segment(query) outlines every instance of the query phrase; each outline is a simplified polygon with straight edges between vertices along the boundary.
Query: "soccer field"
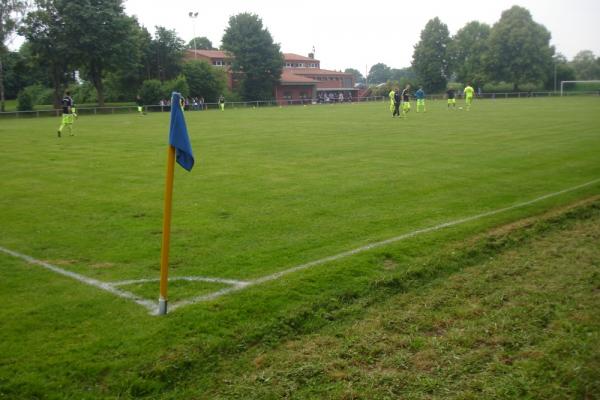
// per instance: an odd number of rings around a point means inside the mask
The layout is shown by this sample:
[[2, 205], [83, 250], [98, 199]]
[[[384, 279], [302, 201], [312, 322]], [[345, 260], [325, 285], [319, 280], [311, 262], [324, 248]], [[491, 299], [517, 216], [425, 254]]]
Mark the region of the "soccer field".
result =
[[[4, 362], [0, 366], [0, 381], [10, 382], [13, 391], [27, 383], [34, 393], [71, 381], [65, 369], [58, 380], [43, 381], [45, 368], [62, 367], [78, 358], [79, 390], [102, 374], [105, 369], [124, 371], [130, 391], [137, 364], [152, 364], [168, 348], [185, 348], [192, 331], [197, 343], [215, 343], [259, 329], [261, 316], [274, 321], [305, 303], [363, 286], [386, 272], [376, 261], [391, 254], [403, 269], [416, 257], [495, 226], [600, 192], [600, 97], [476, 101], [471, 111], [447, 110], [444, 101], [429, 101], [427, 114], [411, 112], [407, 120], [392, 119], [387, 102], [317, 106], [190, 112], [185, 114], [197, 165], [191, 173], [176, 168], [172, 226], [169, 301], [182, 306], [165, 318], [149, 316], [149, 310], [131, 301], [33, 265], [6, 253], [25, 255], [98, 282], [109, 283], [149, 303], [157, 300], [165, 165], [169, 114], [82, 116], [74, 123], [76, 136], [57, 138], [58, 118], [0, 120], [1, 183], [0, 292]], [[217, 292], [224, 296], [205, 302], [207, 295]], [[103, 355], [113, 350], [118, 361]]]

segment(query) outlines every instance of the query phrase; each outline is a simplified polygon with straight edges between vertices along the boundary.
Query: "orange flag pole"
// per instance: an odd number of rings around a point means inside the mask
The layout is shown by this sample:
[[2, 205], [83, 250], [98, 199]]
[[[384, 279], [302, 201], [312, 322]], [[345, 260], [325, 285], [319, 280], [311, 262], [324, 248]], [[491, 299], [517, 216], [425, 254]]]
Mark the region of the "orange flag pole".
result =
[[168, 149], [167, 166], [165, 189], [163, 227], [162, 236], [161, 259], [160, 282], [160, 292], [158, 314], [164, 316], [167, 312], [167, 303], [168, 273], [171, 223], [172, 207], [172, 201], [174, 174], [175, 151], [175, 147], [170, 145]]

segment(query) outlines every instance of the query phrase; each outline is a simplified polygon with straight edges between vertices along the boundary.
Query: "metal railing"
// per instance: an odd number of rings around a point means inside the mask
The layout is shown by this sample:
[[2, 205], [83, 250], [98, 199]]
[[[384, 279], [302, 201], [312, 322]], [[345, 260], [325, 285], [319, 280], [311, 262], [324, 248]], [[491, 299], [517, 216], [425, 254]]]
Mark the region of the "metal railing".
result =
[[[281, 99], [277, 100], [241, 102], [226, 102], [225, 109], [239, 109], [307, 105], [322, 105], [339, 104], [337, 100], [323, 101], [308, 99]], [[546, 91], [537, 91], [533, 92], [516, 92], [482, 93], [474, 97], [478, 99], [513, 99], [536, 98], [561, 97], [560, 92]], [[76, 107], [78, 115], [103, 115], [137, 113], [137, 106], [112, 106], [108, 107]], [[0, 112], [0, 119], [7, 118], [21, 118], [58, 117], [62, 114], [60, 109]], [[388, 96], [371, 96], [365, 97], [345, 98], [343, 104], [389, 101]], [[199, 112], [219, 109], [219, 103], [204, 103], [200, 105], [186, 105], [186, 110]], [[170, 105], [147, 105], [143, 107], [145, 112], [170, 112]], [[564, 92], [562, 96], [600, 96], [600, 91], [586, 91], [584, 92]], [[426, 95], [426, 100], [442, 100], [446, 98], [444, 94]], [[456, 99], [463, 99], [462, 93], [457, 93]]]

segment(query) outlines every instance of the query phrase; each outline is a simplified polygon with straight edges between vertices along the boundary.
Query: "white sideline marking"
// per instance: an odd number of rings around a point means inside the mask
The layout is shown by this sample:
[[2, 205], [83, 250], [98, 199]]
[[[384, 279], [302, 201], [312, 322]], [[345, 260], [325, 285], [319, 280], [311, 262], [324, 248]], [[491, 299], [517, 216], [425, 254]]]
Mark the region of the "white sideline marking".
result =
[[152, 312], [156, 312], [156, 303], [142, 298], [132, 293], [118, 289], [111, 284], [81, 275], [61, 268], [51, 264], [17, 252], [1, 247], [0, 246], [0, 251], [12, 256], [23, 260], [31, 264], [37, 265], [61, 275], [69, 277], [83, 283], [100, 289], [126, 299], [131, 300]]
[[[192, 281], [202, 281], [228, 284], [232, 286], [211, 293], [176, 302], [170, 303], [169, 310], [173, 311], [184, 306], [215, 299], [230, 293], [242, 290], [246, 288], [279, 279], [289, 274], [361, 253], [422, 234], [432, 232], [501, 213], [530, 205], [543, 200], [573, 191], [598, 183], [600, 179], [596, 179], [585, 183], [556, 192], [544, 195], [535, 199], [494, 210], [410, 232], [378, 242], [374, 242], [354, 249], [303, 264], [249, 281], [243, 281], [218, 278], [194, 276], [169, 278], [169, 281], [183, 280]], [[12, 256], [23, 260], [31, 264], [35, 264], [61, 275], [69, 277], [83, 283], [111, 293], [119, 297], [131, 300], [149, 310], [151, 315], [157, 315], [158, 310], [157, 303], [140, 297], [130, 292], [122, 290], [116, 287], [132, 284], [158, 281], [159, 279], [145, 279], [118, 281], [110, 283], [104, 282], [75, 273], [34, 258], [5, 248], [0, 246], [0, 251]]]
[[556, 192], [544, 195], [535, 199], [468, 217], [413, 231], [381, 241], [372, 243], [341, 253], [306, 263], [256, 279], [247, 282], [246, 286], [226, 288], [212, 293], [173, 303], [170, 307], [170, 311], [184, 306], [215, 299], [224, 295], [252, 286], [276, 280], [289, 274], [323, 264], [341, 259], [377, 248], [422, 234], [437, 231], [449, 227], [458, 225], [501, 213], [530, 205], [540, 201], [576, 190], [600, 182], [600, 178], [595, 180], [579, 185]]

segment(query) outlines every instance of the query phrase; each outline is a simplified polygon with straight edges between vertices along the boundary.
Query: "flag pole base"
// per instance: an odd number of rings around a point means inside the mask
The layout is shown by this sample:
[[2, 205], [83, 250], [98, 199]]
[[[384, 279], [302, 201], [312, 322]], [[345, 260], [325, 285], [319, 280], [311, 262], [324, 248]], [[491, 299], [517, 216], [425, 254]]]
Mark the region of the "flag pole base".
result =
[[167, 313], [167, 300], [162, 298], [159, 299], [158, 308], [158, 315], [166, 315]]

